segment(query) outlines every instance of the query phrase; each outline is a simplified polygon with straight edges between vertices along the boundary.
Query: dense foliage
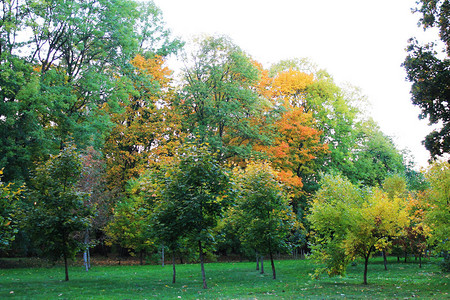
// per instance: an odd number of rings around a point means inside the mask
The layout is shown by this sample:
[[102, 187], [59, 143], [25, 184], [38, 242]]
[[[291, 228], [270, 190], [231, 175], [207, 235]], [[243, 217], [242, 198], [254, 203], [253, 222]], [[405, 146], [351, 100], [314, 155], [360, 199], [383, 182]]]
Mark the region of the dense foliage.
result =
[[[365, 98], [357, 88], [337, 85], [329, 73], [302, 59], [284, 60], [266, 69], [226, 36], [199, 37], [181, 52], [184, 43], [172, 37], [162, 21], [161, 12], [151, 1], [140, 3], [133, 0], [48, 1], [0, 0], [0, 194], [0, 250], [7, 255], [36, 255], [67, 260], [91, 247], [100, 254], [140, 255], [142, 263], [165, 248], [172, 256], [174, 283], [176, 259], [201, 261], [203, 287], [207, 288], [204, 260], [219, 255], [270, 256], [275, 280], [274, 254], [300, 250], [312, 253], [326, 264], [323, 270], [332, 275], [342, 274], [350, 261], [360, 256], [365, 259], [365, 284], [369, 257], [376, 251], [390, 252], [397, 248], [421, 257], [431, 250], [448, 252], [448, 162], [436, 163], [423, 174], [416, 172], [413, 165], [363, 110]], [[426, 144], [434, 157], [447, 151], [448, 60], [438, 61], [429, 48], [422, 48], [413, 43], [405, 66], [414, 82], [413, 101], [426, 103], [424, 115], [444, 122], [444, 130], [428, 138]], [[447, 23], [434, 15], [448, 16], [448, 1], [423, 1], [424, 26], [440, 25], [442, 39], [448, 44]], [[166, 63], [169, 56], [179, 59], [185, 64], [176, 78]]]
[[415, 39], [411, 39], [408, 49], [408, 55], [405, 60], [404, 65], [408, 75], [408, 80], [413, 83], [411, 90], [413, 104], [418, 106], [421, 110], [420, 118], [428, 118], [431, 124], [439, 124], [440, 128], [433, 131], [425, 137], [424, 146], [429, 150], [433, 158], [439, 157], [446, 153], [450, 153], [450, 79], [450, 1], [446, 0], [422, 0], [417, 2], [418, 6], [416, 12], [421, 14], [421, 18], [419, 24], [426, 30], [432, 28], [437, 28], [439, 32], [440, 43], [431, 43], [423, 45]]

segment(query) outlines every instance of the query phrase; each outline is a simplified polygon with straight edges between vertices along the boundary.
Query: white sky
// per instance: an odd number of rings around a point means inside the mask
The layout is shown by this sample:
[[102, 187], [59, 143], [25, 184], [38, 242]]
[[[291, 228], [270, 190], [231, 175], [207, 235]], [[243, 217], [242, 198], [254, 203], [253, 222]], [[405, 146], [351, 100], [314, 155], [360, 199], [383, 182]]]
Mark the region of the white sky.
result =
[[283, 59], [308, 57], [320, 67], [327, 70], [335, 79], [338, 84], [349, 83], [362, 89], [362, 93], [367, 96], [372, 106], [370, 114], [379, 124], [383, 132], [392, 137], [400, 149], [410, 149], [418, 165], [425, 166], [429, 155], [421, 142], [430, 130], [425, 120], [418, 120], [419, 109], [411, 104], [409, 91], [411, 84], [405, 81], [406, 74], [401, 65], [406, 55], [407, 39], [423, 35], [423, 30], [417, 27], [419, 15], [411, 13], [411, 8], [415, 7], [415, 0], [381, 0], [375, 1], [359, 0], [186, 0], [154, 0], [155, 4], [162, 10], [165, 23], [174, 35], [186, 40], [198, 34], [226, 34], [247, 53], [266, 67]]

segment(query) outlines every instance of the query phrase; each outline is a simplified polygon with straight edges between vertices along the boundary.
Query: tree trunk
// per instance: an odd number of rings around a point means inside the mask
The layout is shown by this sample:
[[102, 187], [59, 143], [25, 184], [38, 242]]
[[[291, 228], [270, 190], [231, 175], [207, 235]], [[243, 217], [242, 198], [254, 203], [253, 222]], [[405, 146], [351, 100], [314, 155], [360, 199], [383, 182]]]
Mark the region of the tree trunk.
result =
[[259, 268], [259, 256], [257, 252], [256, 253], [256, 269], [258, 272]]
[[382, 251], [384, 266], [384, 267], [387, 272], [387, 260], [386, 251], [384, 250]]
[[419, 254], [419, 268], [423, 267], [422, 266], [422, 260], [421, 257], [422, 259], [422, 254]]
[[65, 268], [65, 281], [69, 281], [68, 269], [67, 254], [67, 248], [66, 237], [64, 233], [63, 233], [62, 237], [63, 241], [63, 256]]
[[86, 248], [83, 254], [84, 263], [85, 267], [85, 271], [87, 272], [89, 271], [88, 262], [87, 254], [87, 250]]
[[165, 260], [164, 245], [162, 247], [162, 266], [164, 267]]
[[207, 289], [206, 276], [205, 274], [204, 263], [203, 251], [201, 241], [199, 241], [199, 253], [200, 257], [201, 269], [203, 284], [203, 288], [206, 289]]
[[363, 278], [363, 284], [367, 285], [367, 278], [368, 264], [370, 253], [368, 253], [365, 257], [364, 275]]
[[91, 268], [91, 264], [90, 261], [91, 263], [90, 256], [90, 250], [88, 247], [87, 251], [88, 261], [88, 266], [89, 270]]
[[262, 255], [260, 258], [261, 266], [261, 270], [260, 274], [264, 274], [264, 266], [263, 261], [264, 263], [264, 258]]
[[64, 251], [63, 257], [64, 255], [65, 272], [65, 281], [69, 281], [68, 268], [67, 256], [65, 252]]
[[143, 265], [143, 256], [144, 250], [140, 250], [140, 265]]
[[90, 267], [90, 263], [89, 246], [89, 232], [87, 229], [85, 232], [84, 242], [85, 250], [83, 254], [83, 256], [85, 267], [86, 272], [88, 272]]
[[407, 260], [408, 254], [406, 250], [404, 253], [404, 261], [406, 264]]
[[173, 278], [172, 283], [175, 283], [176, 281], [176, 275], [175, 260], [175, 252], [173, 249], [172, 254], [172, 258], [173, 274]]
[[276, 279], [276, 274], [274, 262], [273, 257], [272, 251], [271, 250], [269, 254], [270, 256], [271, 263], [273, 275], [273, 279]]

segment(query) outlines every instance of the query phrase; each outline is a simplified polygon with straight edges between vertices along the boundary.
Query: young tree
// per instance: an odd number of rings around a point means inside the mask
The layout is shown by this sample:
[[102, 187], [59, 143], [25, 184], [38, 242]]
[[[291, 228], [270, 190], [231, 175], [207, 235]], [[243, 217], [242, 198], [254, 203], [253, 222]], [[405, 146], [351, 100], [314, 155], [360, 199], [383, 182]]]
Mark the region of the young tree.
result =
[[120, 200], [115, 206], [112, 218], [104, 230], [107, 236], [107, 242], [110, 246], [113, 242], [124, 248], [132, 250], [131, 255], [139, 254], [141, 266], [143, 263], [144, 254], [150, 250], [154, 250], [155, 246], [148, 229], [150, 210], [151, 212], [151, 204], [147, 202], [145, 198], [139, 195], [134, 194], [128, 191], [128, 195]]
[[316, 275], [326, 270], [330, 276], [339, 275], [344, 273], [349, 262], [359, 257], [364, 259], [364, 284], [367, 284], [368, 261], [373, 251], [384, 249], [391, 239], [400, 235], [404, 227], [408, 225], [408, 216], [404, 201], [399, 198], [390, 199], [387, 194], [377, 189], [364, 191], [350, 183], [347, 179], [337, 176], [326, 175], [323, 179], [321, 188], [314, 197], [311, 209], [311, 213], [308, 217], [313, 231], [313, 254], [317, 260], [327, 263], [325, 268], [316, 270]]
[[203, 284], [203, 288], [207, 289], [206, 276], [204, 266], [204, 250], [205, 244], [211, 243], [212, 231], [227, 206], [229, 202], [229, 184], [228, 173], [218, 160], [219, 153], [208, 150], [209, 145], [205, 143], [199, 144], [192, 142], [179, 152], [179, 160], [166, 170], [164, 175], [165, 179], [161, 191], [160, 207], [163, 210], [155, 215], [158, 234], [170, 234], [166, 237], [160, 238], [169, 243], [172, 248], [178, 239], [186, 237], [198, 246]]
[[428, 207], [423, 193], [419, 193], [418, 195], [410, 195], [408, 199], [407, 209], [409, 214], [410, 224], [405, 228], [404, 241], [404, 247], [409, 249], [413, 254], [419, 256], [419, 267], [422, 268], [422, 258], [426, 253], [428, 246], [428, 242], [431, 237], [431, 233], [432, 229], [426, 222], [425, 217], [428, 211]]
[[180, 208], [177, 207], [179, 203], [171, 198], [169, 189], [171, 180], [170, 176], [165, 176], [165, 174], [169, 175], [171, 173], [170, 169], [163, 168], [158, 172], [153, 172], [153, 195], [156, 199], [155, 205], [150, 217], [151, 232], [155, 238], [163, 247], [167, 247], [171, 252], [172, 260], [172, 271], [173, 269], [172, 283], [176, 283], [176, 275], [175, 256], [176, 252], [180, 247], [180, 241], [186, 234], [184, 231], [184, 225], [178, 217]]
[[50, 158], [46, 163], [39, 166], [29, 188], [28, 207], [25, 216], [26, 227], [33, 237], [33, 241], [39, 248], [45, 256], [55, 259], [63, 258], [65, 266], [65, 280], [69, 281], [68, 268], [68, 259], [73, 258], [78, 251], [84, 248], [83, 243], [75, 238], [74, 234], [84, 231], [88, 227], [93, 212], [84, 204], [88, 194], [79, 191], [77, 186], [81, 173], [81, 162], [80, 157], [73, 145], [67, 145], [59, 154]]
[[232, 207], [232, 218], [236, 219], [235, 225], [238, 229], [242, 243], [255, 250], [260, 254], [268, 254], [271, 261], [273, 279], [276, 279], [276, 274], [273, 254], [278, 251], [286, 251], [289, 247], [287, 244], [287, 237], [295, 225], [295, 216], [289, 204], [289, 198], [283, 186], [279, 183], [276, 173], [267, 162], [249, 162], [244, 170], [240, 169], [235, 169], [235, 183], [238, 187], [236, 206]]

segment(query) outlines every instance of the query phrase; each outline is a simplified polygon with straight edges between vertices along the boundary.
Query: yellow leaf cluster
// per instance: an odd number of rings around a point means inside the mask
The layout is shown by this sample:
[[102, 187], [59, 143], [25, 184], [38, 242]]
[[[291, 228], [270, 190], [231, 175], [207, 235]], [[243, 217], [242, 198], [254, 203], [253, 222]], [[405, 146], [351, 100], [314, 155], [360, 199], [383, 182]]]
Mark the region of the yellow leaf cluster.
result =
[[286, 95], [293, 95], [298, 94], [304, 91], [310, 85], [314, 82], [314, 77], [312, 74], [308, 74], [290, 69], [289, 71], [278, 73], [273, 82], [274, 90], [277, 94]]

